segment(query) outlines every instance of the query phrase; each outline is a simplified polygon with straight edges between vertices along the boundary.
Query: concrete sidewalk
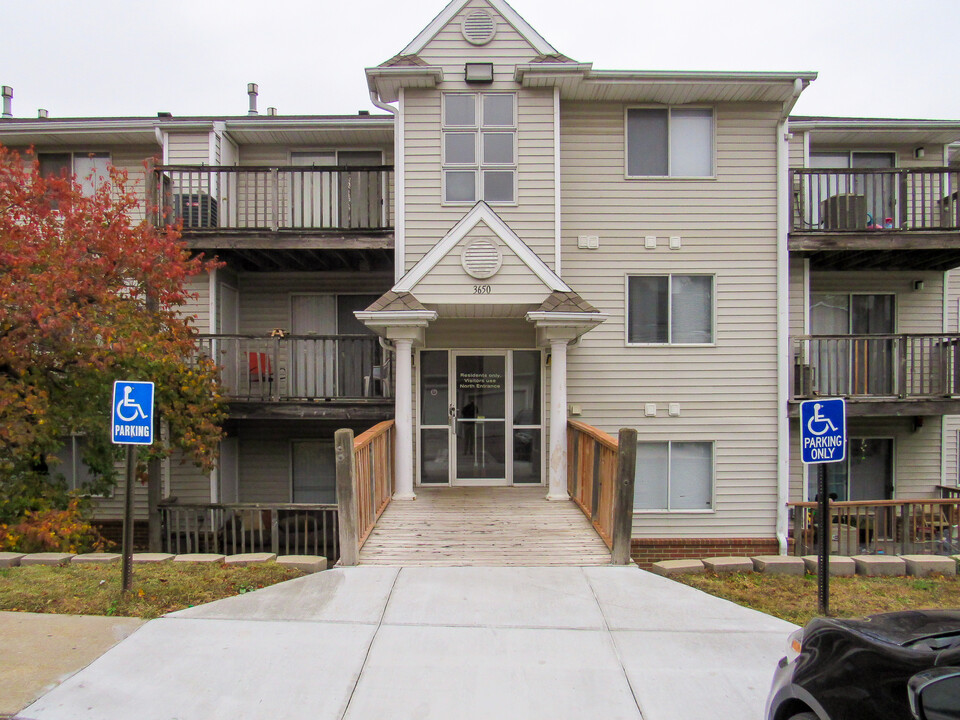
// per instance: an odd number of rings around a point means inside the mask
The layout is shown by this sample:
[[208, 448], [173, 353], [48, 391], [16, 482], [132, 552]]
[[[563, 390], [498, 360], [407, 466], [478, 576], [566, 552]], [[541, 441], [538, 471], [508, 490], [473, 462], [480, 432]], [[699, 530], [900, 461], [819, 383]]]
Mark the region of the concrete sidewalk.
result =
[[145, 623], [141, 619], [123, 617], [119, 618], [9, 612], [0, 612], [0, 718], [11, 716], [76, 672], [89, 664]]
[[323, 720], [550, 718], [674, 720], [678, 718], [759, 719], [774, 667], [794, 626], [632, 567], [552, 568], [417, 568], [359, 567], [331, 570], [181, 612], [151, 622], [16, 716], [33, 720], [123, 719], [312, 718]]

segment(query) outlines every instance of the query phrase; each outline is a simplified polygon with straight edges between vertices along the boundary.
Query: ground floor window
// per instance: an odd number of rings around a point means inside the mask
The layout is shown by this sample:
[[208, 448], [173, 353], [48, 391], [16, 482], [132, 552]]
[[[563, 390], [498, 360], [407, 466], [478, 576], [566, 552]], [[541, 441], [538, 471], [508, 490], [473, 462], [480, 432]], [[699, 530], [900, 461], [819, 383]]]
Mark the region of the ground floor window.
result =
[[[832, 501], [859, 501], [892, 499], [894, 494], [894, 440], [890, 438], [851, 438], [848, 442], [845, 462], [823, 464], [826, 477], [828, 495]], [[818, 473], [817, 468], [811, 468], [808, 475], [808, 498], [812, 501], [817, 499]]]
[[638, 442], [634, 500], [634, 510], [713, 510], [714, 444], [710, 442]]

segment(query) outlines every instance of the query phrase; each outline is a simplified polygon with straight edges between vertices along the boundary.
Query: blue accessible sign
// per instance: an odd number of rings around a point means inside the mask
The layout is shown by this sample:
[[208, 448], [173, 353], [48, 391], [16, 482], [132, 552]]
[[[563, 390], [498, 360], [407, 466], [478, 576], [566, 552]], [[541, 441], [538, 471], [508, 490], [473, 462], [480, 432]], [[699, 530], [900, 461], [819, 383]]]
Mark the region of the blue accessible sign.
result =
[[801, 436], [802, 463], [807, 464], [838, 462], [845, 459], [846, 443], [846, 423], [845, 402], [843, 398], [803, 401], [800, 406]]
[[117, 444], [152, 444], [154, 440], [153, 418], [154, 414], [154, 382], [116, 381], [114, 384], [112, 422], [112, 443]]

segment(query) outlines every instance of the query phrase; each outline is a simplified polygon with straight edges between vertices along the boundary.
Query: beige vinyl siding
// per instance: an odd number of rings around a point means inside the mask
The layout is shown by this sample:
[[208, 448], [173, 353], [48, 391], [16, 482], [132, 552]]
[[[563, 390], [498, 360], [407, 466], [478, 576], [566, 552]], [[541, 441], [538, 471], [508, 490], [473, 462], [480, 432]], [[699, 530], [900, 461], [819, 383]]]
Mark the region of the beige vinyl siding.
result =
[[195, 328], [201, 333], [208, 333], [213, 332], [210, 314], [210, 277], [206, 272], [190, 277], [185, 284], [185, 289], [189, 294], [187, 301], [180, 309], [181, 314], [192, 319]]
[[199, 468], [180, 451], [174, 451], [168, 462], [169, 466], [169, 495], [176, 498], [177, 502], [181, 504], [201, 504], [211, 502], [210, 493], [210, 475]]
[[[122, 520], [124, 516], [125, 493], [125, 461], [118, 461], [115, 465], [115, 485], [110, 498], [92, 498], [92, 516], [98, 520]], [[145, 520], [148, 516], [148, 497], [147, 486], [137, 480], [134, 484], [134, 518], [138, 520]]]
[[201, 133], [168, 133], [167, 160], [169, 165], [210, 165], [210, 133], [205, 132]]
[[388, 273], [240, 273], [237, 278], [240, 304], [239, 315], [239, 333], [244, 334], [269, 334], [275, 327], [289, 331], [291, 326], [291, 308], [290, 295], [294, 293], [343, 294], [362, 294], [379, 295], [388, 291], [392, 285], [392, 274]]
[[[413, 288], [414, 295], [423, 303], [431, 304], [456, 303], [467, 305], [528, 304], [535, 307], [543, 302], [551, 291], [507, 245], [495, 237], [490, 229], [481, 222], [440, 260], [424, 279]], [[469, 275], [462, 267], [462, 254], [465, 247], [472, 241], [480, 238], [491, 240], [498, 245], [502, 256], [502, 264], [498, 272], [490, 278], [476, 279]], [[474, 291], [475, 286], [490, 286], [490, 294], [481, 294]]]
[[[941, 444], [941, 417], [924, 417], [922, 426], [915, 429], [912, 418], [848, 417], [848, 437], [853, 438], [894, 438], [894, 476], [895, 498], [900, 499], [917, 499], [937, 497], [936, 485], [940, 484], [941, 466], [940, 454]], [[797, 448], [796, 457], [791, 463], [790, 501], [796, 502], [803, 499], [804, 476], [803, 467], [799, 460], [799, 426], [795, 421], [791, 423], [791, 448]], [[811, 477], [815, 478], [816, 469], [810, 468]]]
[[[564, 103], [561, 107], [561, 138], [564, 280], [610, 318], [569, 351], [569, 402], [582, 405], [582, 420], [615, 435], [619, 427], [635, 427], [644, 441], [702, 441], [715, 443], [714, 513], [646, 512], [634, 516], [634, 537], [772, 537], [775, 533], [777, 488], [776, 195], [776, 132], [779, 108], [769, 104], [720, 105], [716, 109], [716, 180], [625, 180], [624, 104]], [[625, 339], [626, 277], [630, 274], [712, 274], [715, 278], [715, 346], [675, 347], [667, 346], [627, 347]], [[576, 239], [578, 235], [599, 235], [599, 250], [579, 250]], [[644, 250], [644, 236], [657, 236], [657, 250]], [[656, 403], [656, 418], [644, 417], [644, 403]], [[668, 403], [679, 403], [680, 417], [668, 417]], [[670, 236], [681, 237], [681, 250], [669, 250]]]
[[788, 163], [790, 168], [806, 168], [805, 145], [806, 133], [802, 131], [792, 131], [789, 143], [788, 155], [789, 159]]
[[960, 416], [952, 415], [942, 417], [944, 430], [943, 437], [943, 468], [942, 485], [955, 486], [960, 485], [960, 465], [958, 459], [960, 452]]
[[878, 143], [867, 145], [845, 145], [818, 143], [811, 138], [810, 153], [825, 152], [891, 152], [896, 155], [896, 168], [926, 168], [943, 166], [943, 145], [930, 144], [925, 146], [925, 158], [918, 159], [913, 156], [917, 144]]
[[[943, 272], [912, 272], [851, 271], [847, 272], [811, 272], [810, 286], [812, 292], [861, 293], [895, 293], [897, 309], [897, 333], [940, 333], [942, 328], [943, 308], [942, 296]], [[915, 280], [924, 280], [924, 289], [918, 291], [913, 289]]]
[[[332, 440], [336, 429], [340, 427], [351, 427], [350, 423], [292, 422], [261, 422], [254, 421], [241, 423], [238, 428], [239, 446], [238, 473], [238, 502], [263, 502], [286, 503], [291, 501], [292, 465], [292, 442], [296, 440], [317, 439]], [[354, 431], [358, 434], [367, 428], [363, 426], [353, 426]]]
[[[957, 457], [960, 453], [960, 440], [958, 436], [960, 432], [960, 415], [943, 416], [944, 429], [944, 441], [943, 484], [954, 486], [960, 484], [960, 462]], [[960, 310], [960, 270], [955, 269], [946, 273], [946, 319], [945, 332], [952, 333], [960, 333], [960, 320], [957, 315]]]
[[806, 301], [807, 297], [806, 286], [806, 274], [805, 270], [806, 262], [804, 258], [792, 256], [790, 260], [788, 288], [788, 331], [791, 336], [795, 336], [807, 334], [806, 323]]
[[[441, 136], [441, 94], [436, 91], [408, 90], [404, 98], [405, 148], [404, 158], [406, 205], [404, 270], [408, 270], [448, 232], [470, 209], [470, 204], [442, 205]], [[491, 207], [531, 249], [550, 267], [554, 267], [555, 242], [554, 127], [553, 95], [550, 91], [519, 89], [514, 86], [508, 89], [517, 93], [518, 129], [517, 205], [495, 204]]]
[[[514, 75], [514, 65], [529, 63], [538, 53], [513, 26], [482, 0], [470, 0], [458, 14], [428, 42], [419, 55], [427, 64], [443, 67], [445, 87], [449, 81], [462, 82], [465, 62], [494, 62], [494, 84], [512, 84]], [[477, 9], [487, 10], [496, 21], [496, 35], [490, 42], [482, 46], [471, 45], [461, 34], [462, 19]]]

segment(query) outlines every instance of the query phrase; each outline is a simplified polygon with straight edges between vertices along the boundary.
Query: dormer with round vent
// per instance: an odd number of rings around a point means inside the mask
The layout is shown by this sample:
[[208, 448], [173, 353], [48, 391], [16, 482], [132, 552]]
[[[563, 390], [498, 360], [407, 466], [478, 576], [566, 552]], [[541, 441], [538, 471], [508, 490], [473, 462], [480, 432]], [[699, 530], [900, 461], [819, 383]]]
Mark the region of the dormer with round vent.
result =
[[468, 14], [462, 21], [461, 31], [464, 38], [473, 45], [482, 46], [490, 42], [496, 36], [496, 22], [493, 16], [485, 10], [477, 10]]
[[488, 279], [497, 273], [502, 266], [503, 258], [499, 244], [493, 238], [478, 238], [465, 246], [461, 254], [461, 264], [466, 273], [476, 279]]

